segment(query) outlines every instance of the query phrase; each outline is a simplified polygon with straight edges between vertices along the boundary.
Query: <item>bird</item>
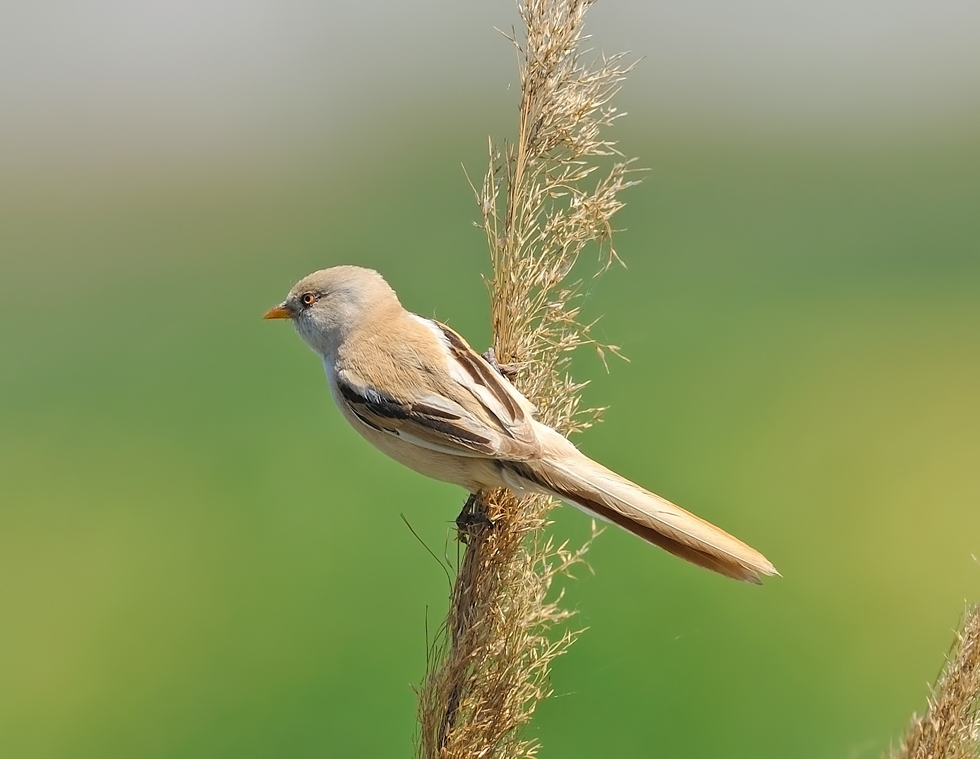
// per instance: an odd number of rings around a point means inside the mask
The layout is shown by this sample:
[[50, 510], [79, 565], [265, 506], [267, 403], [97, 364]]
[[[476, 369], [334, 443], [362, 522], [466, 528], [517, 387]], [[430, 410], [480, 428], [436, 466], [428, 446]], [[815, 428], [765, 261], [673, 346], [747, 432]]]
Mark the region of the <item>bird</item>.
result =
[[284, 301], [265, 312], [264, 319], [291, 321], [303, 341], [321, 358], [332, 398], [346, 420], [364, 438], [387, 455], [420, 474], [464, 487], [471, 494], [507, 487], [516, 494], [539, 493], [551, 495], [694, 564], [734, 579], [759, 584], [762, 576], [779, 574], [771, 562], [757, 551], [721, 529], [623, 477], [588, 457], [558, 431], [535, 419], [536, 407], [490, 362], [447, 325], [405, 310], [393, 289], [376, 270], [350, 265], [340, 265], [310, 273], [293, 286]]

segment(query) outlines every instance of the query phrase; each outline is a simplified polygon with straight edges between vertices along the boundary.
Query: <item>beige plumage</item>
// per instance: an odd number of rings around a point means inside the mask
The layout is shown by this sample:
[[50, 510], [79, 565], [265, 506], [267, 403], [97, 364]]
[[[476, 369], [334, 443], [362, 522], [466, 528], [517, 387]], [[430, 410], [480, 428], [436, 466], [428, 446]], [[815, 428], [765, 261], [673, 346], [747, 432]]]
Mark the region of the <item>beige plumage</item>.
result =
[[265, 313], [266, 319], [290, 319], [303, 339], [322, 359], [333, 398], [350, 425], [381, 451], [416, 471], [439, 480], [461, 485], [471, 492], [506, 487], [518, 492], [549, 493], [698, 565], [739, 580], [759, 582], [760, 576], [776, 574], [774, 566], [760, 553], [720, 529], [618, 475], [587, 457], [558, 432], [534, 420], [534, 406], [450, 328], [406, 311], [381, 275], [372, 270], [349, 265], [317, 271], [295, 284], [284, 302]]

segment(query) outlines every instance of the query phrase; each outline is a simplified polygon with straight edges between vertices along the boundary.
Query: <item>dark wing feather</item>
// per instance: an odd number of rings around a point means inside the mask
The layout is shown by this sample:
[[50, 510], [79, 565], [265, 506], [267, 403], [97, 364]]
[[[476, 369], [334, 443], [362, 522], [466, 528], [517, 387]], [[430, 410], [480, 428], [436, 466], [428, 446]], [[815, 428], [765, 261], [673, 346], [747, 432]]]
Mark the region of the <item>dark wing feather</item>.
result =
[[[380, 332], [373, 349], [383, 356], [388, 366], [384, 390], [379, 389], [379, 378], [367, 373], [377, 371], [376, 367], [359, 360], [357, 354], [340, 355], [334, 367], [333, 375], [341, 401], [358, 420], [375, 430], [396, 436], [407, 442], [448, 454], [519, 461], [525, 461], [539, 454], [540, 446], [532, 417], [533, 406], [482, 357], [475, 353], [460, 336], [443, 324], [414, 316], [419, 341], [437, 339], [446, 366], [428, 366], [405, 338], [395, 343], [388, 333]], [[411, 393], [398, 391], [411, 386]]]
[[471, 424], [467, 424], [465, 412], [457, 413], [432, 403], [420, 402], [414, 403], [403, 401], [351, 381], [350, 373], [339, 373], [337, 379], [337, 386], [344, 400], [353, 413], [365, 424], [377, 430], [398, 436], [436, 450], [464, 455], [494, 457], [498, 450], [491, 430], [483, 434]]
[[432, 322], [443, 332], [450, 354], [459, 370], [455, 375], [456, 381], [465, 388], [477, 403], [480, 409], [513, 440], [526, 445], [537, 445], [536, 434], [531, 420], [532, 404], [519, 394], [517, 390], [481, 356], [472, 349], [463, 338], [450, 328], [438, 322]]

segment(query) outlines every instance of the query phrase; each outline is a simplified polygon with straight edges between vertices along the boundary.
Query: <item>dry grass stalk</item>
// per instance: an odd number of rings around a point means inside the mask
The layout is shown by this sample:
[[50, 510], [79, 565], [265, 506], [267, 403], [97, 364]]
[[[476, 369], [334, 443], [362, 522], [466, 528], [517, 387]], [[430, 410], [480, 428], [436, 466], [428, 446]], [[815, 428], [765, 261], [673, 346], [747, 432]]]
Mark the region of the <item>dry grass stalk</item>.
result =
[[980, 759], [980, 604], [968, 611], [939, 678], [928, 701], [928, 708], [922, 717], [915, 716], [899, 750], [890, 754], [891, 759]]
[[[490, 167], [478, 196], [492, 259], [491, 304], [495, 354], [500, 361], [520, 367], [514, 383], [539, 407], [538, 419], [568, 434], [589, 427], [599, 411], [580, 409], [581, 385], [567, 375], [571, 352], [584, 345], [616, 351], [614, 346], [598, 346], [580, 320], [576, 300], [580, 284], [568, 279], [584, 247], [596, 243], [602, 270], [617, 258], [611, 244], [611, 216], [622, 207], [617, 195], [630, 184], [629, 165], [599, 133], [618, 117], [610, 102], [628, 69], [620, 57], [604, 58], [591, 67], [582, 62], [583, 19], [593, 0], [530, 0], [518, 5], [527, 33], [523, 43], [512, 37], [520, 58], [521, 100], [517, 141], [498, 150], [491, 145]], [[429, 759], [534, 756], [538, 745], [522, 734], [540, 700], [550, 695], [549, 664], [571, 644], [576, 634], [567, 630], [554, 641], [548, 634], [571, 615], [551, 593], [554, 580], [581, 561], [589, 543], [576, 551], [544, 540], [539, 533], [553, 504], [543, 496], [518, 500], [506, 490], [479, 494], [465, 532], [466, 549], [454, 586], [443, 638], [434, 648], [427, 678], [419, 697], [420, 755]], [[609, 165], [604, 175], [596, 172], [603, 159]]]

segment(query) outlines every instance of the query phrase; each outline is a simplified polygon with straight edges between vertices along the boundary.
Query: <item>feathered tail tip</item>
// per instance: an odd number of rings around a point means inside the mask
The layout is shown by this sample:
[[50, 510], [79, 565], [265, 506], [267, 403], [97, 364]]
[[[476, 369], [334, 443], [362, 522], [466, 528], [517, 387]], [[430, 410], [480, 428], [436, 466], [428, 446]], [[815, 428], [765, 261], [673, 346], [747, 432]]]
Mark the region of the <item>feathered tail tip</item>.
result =
[[762, 554], [726, 532], [654, 494], [643, 490], [642, 510], [635, 505], [640, 499], [634, 498], [632, 503], [609, 506], [591, 493], [578, 491], [559, 494], [571, 503], [691, 563], [733, 579], [760, 585], [764, 576], [780, 575], [772, 563]]
[[761, 584], [761, 577], [779, 574], [771, 562], [759, 552], [721, 529], [618, 475], [582, 454], [566, 439], [553, 432], [547, 436], [546, 454], [541, 460], [510, 465], [516, 474], [588, 513], [620, 527], [652, 544], [694, 564], [737, 580]]

